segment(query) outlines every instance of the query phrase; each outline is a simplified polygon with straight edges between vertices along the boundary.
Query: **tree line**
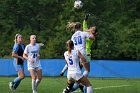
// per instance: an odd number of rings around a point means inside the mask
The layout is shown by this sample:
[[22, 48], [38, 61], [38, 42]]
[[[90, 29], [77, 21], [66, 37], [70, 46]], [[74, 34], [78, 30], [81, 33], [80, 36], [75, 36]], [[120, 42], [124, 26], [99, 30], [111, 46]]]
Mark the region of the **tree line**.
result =
[[1, 46], [0, 47], [0, 58], [11, 58], [11, 54], [14, 41], [14, 36], [17, 32], [23, 35], [23, 42], [28, 45], [29, 41], [29, 35], [33, 34], [37, 35], [38, 42], [44, 43], [45, 45], [41, 50], [41, 58], [63, 58], [63, 54], [66, 50], [65, 43], [71, 36], [73, 32], [66, 29], [67, 22], [77, 21], [82, 22], [86, 13], [90, 13], [91, 15], [88, 20], [89, 27], [96, 24], [98, 31], [98, 35], [92, 46], [92, 59], [102, 59], [125, 60], [140, 60], [140, 6], [139, 8], [140, 0], [82, 0], [84, 5], [82, 9], [74, 9], [73, 6], [75, 0], [0, 0], [0, 42]]

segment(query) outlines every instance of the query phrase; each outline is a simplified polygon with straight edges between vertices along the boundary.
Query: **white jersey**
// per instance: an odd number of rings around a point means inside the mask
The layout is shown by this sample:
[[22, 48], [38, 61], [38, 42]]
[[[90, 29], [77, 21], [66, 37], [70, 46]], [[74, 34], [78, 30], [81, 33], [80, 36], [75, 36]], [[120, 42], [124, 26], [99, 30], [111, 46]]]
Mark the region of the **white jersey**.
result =
[[79, 62], [80, 60], [78, 56], [78, 51], [76, 50], [72, 50], [70, 55], [68, 55], [68, 51], [65, 52], [64, 55], [66, 61], [68, 65], [68, 74], [74, 74], [78, 73], [81, 74], [80, 63]]
[[71, 40], [72, 40], [74, 44], [74, 48], [77, 50], [79, 50], [82, 54], [86, 54], [86, 38], [89, 38], [90, 36], [91, 35], [87, 32], [77, 31], [72, 35]]
[[27, 68], [36, 68], [41, 67], [39, 58], [38, 57], [40, 48], [39, 44], [35, 43], [35, 45], [28, 44], [25, 48], [24, 53], [27, 54], [28, 58], [29, 59], [33, 59], [34, 61], [34, 63], [32, 63], [27, 60], [28, 62], [27, 66], [29, 67]]

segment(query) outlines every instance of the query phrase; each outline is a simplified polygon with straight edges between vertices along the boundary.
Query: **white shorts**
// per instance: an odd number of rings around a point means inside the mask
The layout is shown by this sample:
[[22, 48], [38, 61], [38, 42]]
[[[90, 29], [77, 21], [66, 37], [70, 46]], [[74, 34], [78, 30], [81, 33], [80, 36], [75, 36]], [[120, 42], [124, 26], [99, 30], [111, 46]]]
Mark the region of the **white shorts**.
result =
[[73, 80], [77, 81], [83, 77], [83, 75], [78, 73], [74, 73], [76, 74], [67, 74], [67, 79], [69, 80]]
[[27, 68], [28, 66], [28, 70], [34, 69], [37, 70], [42, 69], [40, 62], [40, 61], [34, 63], [30, 63], [28, 60]]
[[33, 70], [31, 69], [35, 70], [39, 70], [43, 68], [40, 66], [38, 67], [28, 67], [28, 70]]

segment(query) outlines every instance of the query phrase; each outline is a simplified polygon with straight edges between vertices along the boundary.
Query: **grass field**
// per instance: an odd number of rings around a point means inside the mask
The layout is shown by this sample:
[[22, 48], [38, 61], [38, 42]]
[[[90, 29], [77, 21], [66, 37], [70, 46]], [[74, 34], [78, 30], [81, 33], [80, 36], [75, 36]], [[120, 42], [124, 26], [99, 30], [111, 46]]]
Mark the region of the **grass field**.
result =
[[[140, 93], [140, 79], [119, 79], [107, 78], [103, 79], [99, 78], [89, 78], [90, 81], [93, 87], [94, 91], [94, 93]], [[67, 81], [66, 77], [43, 77], [43, 78], [39, 86], [38, 92], [41, 93], [62, 93], [62, 91], [66, 86], [67, 85], [66, 82]], [[21, 83], [19, 87], [18, 87], [16, 91], [11, 91], [9, 88], [8, 83], [16, 77], [0, 77], [0, 93], [32, 93], [31, 86], [31, 79], [30, 77], [26, 77]], [[82, 92], [78, 92], [81, 90], [77, 90], [75, 93], [80, 93]]]

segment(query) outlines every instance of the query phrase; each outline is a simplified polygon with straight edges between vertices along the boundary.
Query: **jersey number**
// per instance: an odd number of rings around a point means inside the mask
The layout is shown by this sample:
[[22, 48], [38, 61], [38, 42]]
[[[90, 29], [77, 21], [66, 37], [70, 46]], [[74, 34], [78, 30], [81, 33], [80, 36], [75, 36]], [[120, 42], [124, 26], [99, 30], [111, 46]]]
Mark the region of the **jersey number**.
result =
[[75, 45], [80, 44], [82, 44], [82, 40], [81, 36], [77, 36], [79, 37], [74, 37], [74, 43]]
[[35, 52], [33, 55], [33, 58], [36, 58], [37, 56], [37, 54]]
[[72, 56], [70, 56], [69, 60], [69, 64], [72, 65], [73, 65], [73, 63]]

